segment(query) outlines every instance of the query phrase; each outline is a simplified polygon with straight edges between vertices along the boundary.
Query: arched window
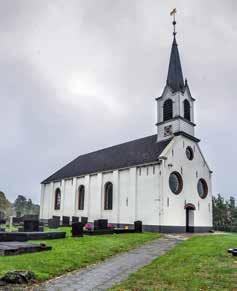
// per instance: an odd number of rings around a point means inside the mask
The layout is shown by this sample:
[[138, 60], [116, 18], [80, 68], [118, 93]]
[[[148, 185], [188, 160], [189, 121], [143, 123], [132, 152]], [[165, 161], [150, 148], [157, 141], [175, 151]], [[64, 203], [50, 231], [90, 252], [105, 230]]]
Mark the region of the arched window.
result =
[[165, 121], [169, 120], [173, 118], [173, 103], [171, 99], [167, 99], [164, 103], [163, 108], [163, 120]]
[[111, 182], [107, 182], [105, 185], [105, 189], [104, 202], [104, 209], [107, 210], [112, 210], [113, 204], [113, 184]]
[[80, 185], [82, 186], [79, 186], [78, 193], [78, 210], [84, 210], [84, 203], [85, 193], [85, 189], [84, 185]]
[[54, 209], [56, 210], [60, 210], [61, 200], [61, 191], [58, 187], [55, 192], [55, 202]]
[[190, 113], [190, 104], [188, 100], [186, 98], [184, 101], [184, 118], [190, 121], [191, 118]]

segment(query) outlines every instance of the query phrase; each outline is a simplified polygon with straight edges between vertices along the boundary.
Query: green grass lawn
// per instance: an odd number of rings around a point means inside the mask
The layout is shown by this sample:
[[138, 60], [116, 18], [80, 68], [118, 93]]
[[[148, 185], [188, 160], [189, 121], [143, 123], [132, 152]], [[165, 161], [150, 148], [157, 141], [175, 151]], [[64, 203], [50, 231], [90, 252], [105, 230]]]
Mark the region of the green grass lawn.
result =
[[231, 234], [229, 235], [219, 235], [197, 236], [193, 237], [177, 246], [165, 255], [153, 261], [150, 265], [146, 266], [130, 276], [128, 279], [121, 284], [114, 287], [113, 290], [237, 290], [237, 258], [227, 253], [227, 249], [230, 248], [237, 247], [237, 234]]
[[[81, 268], [91, 264], [95, 263], [120, 252], [126, 251], [142, 244], [156, 238], [159, 238], [159, 234], [155, 233], [140, 233], [130, 234], [112, 235], [90, 236], [85, 236], [82, 238], [72, 238], [69, 234], [71, 228], [61, 228], [61, 230], [67, 231], [67, 238], [61, 239], [43, 241], [54, 248], [50, 251], [48, 251], [37, 253], [26, 254], [15, 256], [0, 257], [0, 276], [1, 276], [8, 271], [13, 270], [30, 270], [36, 273], [37, 280], [42, 281], [62, 274], [66, 272]], [[39, 241], [35, 241], [32, 243], [39, 243]]]

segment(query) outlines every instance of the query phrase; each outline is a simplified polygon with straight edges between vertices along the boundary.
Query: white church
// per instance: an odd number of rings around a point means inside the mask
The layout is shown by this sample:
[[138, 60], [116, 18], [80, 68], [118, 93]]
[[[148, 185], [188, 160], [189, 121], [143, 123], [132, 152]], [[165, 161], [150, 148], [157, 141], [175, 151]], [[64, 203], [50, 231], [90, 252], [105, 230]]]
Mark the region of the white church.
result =
[[199, 145], [200, 140], [195, 137], [194, 107], [195, 101], [190, 92], [187, 80], [184, 81], [176, 39], [175, 20], [173, 20], [174, 31], [166, 85], [161, 96], [156, 98], [157, 106], [157, 134], [127, 142], [80, 156], [42, 182], [41, 186], [40, 219], [46, 220], [56, 216], [71, 216], [88, 217], [88, 221], [92, 222], [97, 219], [108, 219], [109, 223], [122, 227], [132, 225], [137, 219], [142, 221], [144, 230], [164, 232], [206, 232], [212, 228], [212, 186], [211, 181], [212, 173], [203, 155]]

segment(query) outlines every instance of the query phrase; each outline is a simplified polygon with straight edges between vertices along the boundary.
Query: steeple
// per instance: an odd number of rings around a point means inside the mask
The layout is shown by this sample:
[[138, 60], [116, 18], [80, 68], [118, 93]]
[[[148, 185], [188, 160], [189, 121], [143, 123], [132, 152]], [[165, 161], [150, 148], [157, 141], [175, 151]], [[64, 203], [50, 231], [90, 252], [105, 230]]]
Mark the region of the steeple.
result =
[[174, 28], [173, 37], [173, 41], [171, 50], [169, 66], [167, 80], [167, 85], [171, 88], [173, 92], [182, 91], [183, 93], [184, 89], [184, 82], [181, 64], [179, 55], [178, 46], [176, 40], [176, 35], [177, 33], [175, 29], [176, 22], [175, 17], [176, 10], [172, 12], [173, 18], [174, 16], [173, 23]]
[[176, 34], [177, 34], [175, 29], [176, 21], [175, 19], [176, 9], [173, 9], [171, 13], [170, 13], [173, 18], [173, 24], [174, 28], [173, 35], [173, 40], [170, 57], [167, 81], [166, 85], [161, 96], [156, 98], [157, 102], [157, 140], [160, 141], [173, 137], [177, 135], [184, 135], [189, 138], [196, 141], [198, 140], [195, 138], [194, 129], [195, 125], [194, 120], [194, 101], [195, 101], [192, 97], [186, 80], [184, 82], [181, 64], [176, 39]]

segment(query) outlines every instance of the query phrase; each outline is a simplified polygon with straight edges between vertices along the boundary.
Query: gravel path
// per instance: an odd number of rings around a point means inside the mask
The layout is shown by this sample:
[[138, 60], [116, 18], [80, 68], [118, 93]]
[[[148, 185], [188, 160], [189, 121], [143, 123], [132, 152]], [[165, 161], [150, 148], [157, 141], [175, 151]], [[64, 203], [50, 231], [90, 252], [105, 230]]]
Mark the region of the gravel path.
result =
[[167, 236], [151, 242], [128, 252], [120, 254], [108, 259], [103, 262], [87, 268], [80, 271], [76, 271], [51, 280], [33, 289], [35, 291], [43, 291], [60, 290], [69, 291], [78, 290], [82, 291], [93, 290], [105, 290], [126, 279], [129, 275], [145, 265], [149, 264], [154, 259], [164, 254], [185, 238], [181, 236], [171, 236], [167, 235]]

